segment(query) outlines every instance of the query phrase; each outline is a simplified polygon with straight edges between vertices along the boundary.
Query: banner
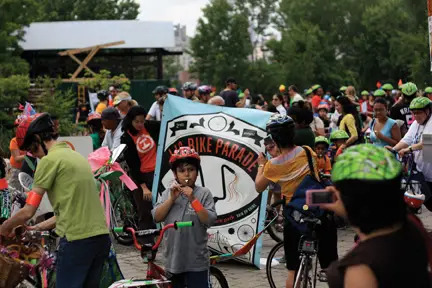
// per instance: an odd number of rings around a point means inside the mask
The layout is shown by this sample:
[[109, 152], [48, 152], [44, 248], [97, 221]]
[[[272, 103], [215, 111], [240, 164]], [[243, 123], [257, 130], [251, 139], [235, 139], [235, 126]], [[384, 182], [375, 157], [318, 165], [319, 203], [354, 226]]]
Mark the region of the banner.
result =
[[[173, 151], [182, 146], [188, 146], [195, 149], [201, 156], [201, 167], [197, 181], [197, 185], [208, 187], [213, 195], [218, 216], [216, 223], [208, 231], [209, 237], [208, 244], [210, 249], [217, 253], [232, 253], [240, 248], [264, 227], [267, 191], [260, 194], [255, 191], [255, 178], [257, 171], [257, 162], [258, 154], [265, 151], [263, 141], [266, 136], [265, 125], [271, 114], [267, 112], [251, 109], [222, 107], [198, 103], [179, 97], [169, 95], [164, 105], [162, 122], [158, 148], [158, 157], [153, 188], [153, 200], [157, 201], [160, 192], [168, 188], [174, 179], [174, 175], [170, 169], [168, 160]], [[249, 253], [237, 260], [247, 263], [251, 263], [259, 267], [262, 238]]]

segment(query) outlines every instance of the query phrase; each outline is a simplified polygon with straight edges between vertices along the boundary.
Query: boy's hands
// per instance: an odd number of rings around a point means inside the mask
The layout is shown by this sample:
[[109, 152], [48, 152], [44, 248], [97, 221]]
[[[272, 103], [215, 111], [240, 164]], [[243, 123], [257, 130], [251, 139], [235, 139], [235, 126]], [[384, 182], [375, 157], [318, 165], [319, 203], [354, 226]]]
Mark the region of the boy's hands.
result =
[[191, 203], [195, 198], [193, 194], [193, 190], [192, 188], [188, 186], [185, 186], [181, 188], [182, 194], [186, 196], [189, 200]]
[[171, 186], [170, 191], [171, 189], [170, 198], [173, 203], [174, 203], [181, 193], [182, 192], [182, 188], [179, 183], [175, 183]]

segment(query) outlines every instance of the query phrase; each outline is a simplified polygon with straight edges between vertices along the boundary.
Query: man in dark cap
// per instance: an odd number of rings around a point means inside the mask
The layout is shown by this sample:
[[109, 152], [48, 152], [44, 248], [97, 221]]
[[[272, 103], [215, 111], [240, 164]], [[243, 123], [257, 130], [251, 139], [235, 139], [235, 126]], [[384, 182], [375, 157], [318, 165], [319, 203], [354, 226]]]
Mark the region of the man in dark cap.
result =
[[233, 78], [228, 78], [226, 81], [226, 88], [219, 94], [224, 100], [226, 108], [227, 107], [237, 107], [236, 105], [240, 100], [236, 91], [237, 87], [237, 83], [235, 79]]
[[112, 151], [116, 148], [121, 144], [121, 137], [123, 133], [121, 126], [121, 118], [120, 114], [117, 109], [113, 107], [109, 107], [104, 110], [101, 115], [101, 118], [103, 126], [107, 131], [106, 132], [105, 137], [101, 146], [103, 147], [106, 146]]

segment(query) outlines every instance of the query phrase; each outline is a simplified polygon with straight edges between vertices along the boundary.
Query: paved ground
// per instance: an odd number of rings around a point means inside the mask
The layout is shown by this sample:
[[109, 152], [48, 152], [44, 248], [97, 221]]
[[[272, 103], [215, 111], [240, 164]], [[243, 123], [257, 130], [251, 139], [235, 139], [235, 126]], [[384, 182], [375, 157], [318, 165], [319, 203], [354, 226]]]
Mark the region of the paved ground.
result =
[[[237, 263], [223, 263], [216, 266], [223, 271], [228, 281], [230, 288], [257, 287], [269, 287], [265, 267], [264, 265], [261, 269]], [[116, 245], [118, 255], [118, 259], [122, 270], [126, 278], [135, 277], [144, 277], [146, 265], [142, 263], [139, 253], [131, 247]], [[338, 251], [340, 256], [343, 256], [352, 247], [354, 234], [351, 229], [338, 230]], [[266, 258], [271, 249], [276, 243], [268, 235], [264, 235], [262, 258]], [[428, 230], [432, 230], [432, 214], [424, 209], [420, 217]], [[329, 287], [324, 283], [318, 282], [318, 287]], [[279, 283], [282, 283], [284, 274], [279, 274]]]

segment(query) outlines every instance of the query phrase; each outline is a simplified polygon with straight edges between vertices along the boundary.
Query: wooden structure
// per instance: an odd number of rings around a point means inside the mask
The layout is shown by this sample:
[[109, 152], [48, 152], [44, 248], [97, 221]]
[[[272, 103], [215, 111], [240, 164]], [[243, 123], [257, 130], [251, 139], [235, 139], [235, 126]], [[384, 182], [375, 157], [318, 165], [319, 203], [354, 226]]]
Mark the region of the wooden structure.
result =
[[[91, 70], [87, 65], [100, 49], [114, 46], [119, 45], [125, 44], [125, 41], [118, 41], [116, 42], [112, 42], [93, 46], [84, 48], [72, 49], [64, 51], [58, 53], [58, 55], [63, 56], [70, 56], [73, 60], [79, 64], [79, 67], [75, 71], [71, 77], [67, 82], [78, 82], [82, 79], [77, 79], [77, 77], [84, 68], [88, 70], [92, 75], [97, 74]], [[81, 62], [75, 55], [85, 52], [89, 52], [85, 59]]]

